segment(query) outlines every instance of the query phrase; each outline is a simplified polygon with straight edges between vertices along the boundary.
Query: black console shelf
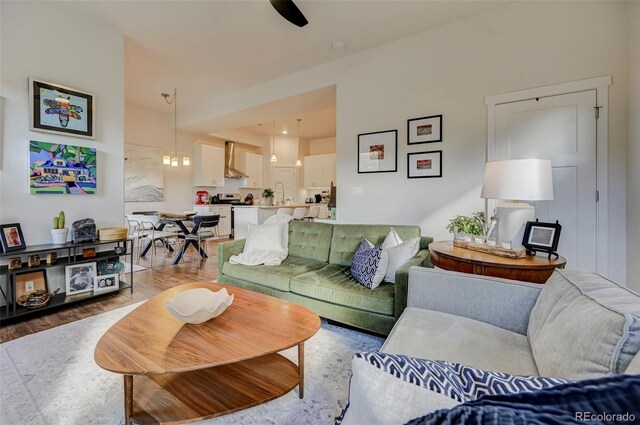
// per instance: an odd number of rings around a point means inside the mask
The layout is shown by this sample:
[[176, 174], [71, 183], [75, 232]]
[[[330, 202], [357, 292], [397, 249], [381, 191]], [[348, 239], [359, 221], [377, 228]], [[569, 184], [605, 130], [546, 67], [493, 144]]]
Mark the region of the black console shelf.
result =
[[[7, 264], [0, 265], [0, 282], [6, 281], [7, 294], [1, 293], [6, 302], [5, 308], [0, 308], [0, 322], [5, 322], [11, 320], [19, 320], [34, 314], [80, 302], [127, 289], [133, 294], [133, 268], [134, 260], [133, 239], [122, 239], [118, 240], [99, 240], [92, 242], [56, 244], [45, 244], [28, 246], [24, 249], [0, 253], [0, 261], [6, 263], [9, 258], [20, 257], [22, 261], [22, 268], [10, 270]], [[125, 280], [120, 280], [120, 286], [118, 291], [97, 293], [89, 292], [68, 296], [63, 292], [58, 292], [47, 305], [39, 308], [27, 308], [16, 304], [15, 299], [16, 290], [15, 285], [15, 275], [33, 271], [44, 270], [46, 274], [51, 269], [61, 268], [69, 265], [93, 262], [112, 257], [121, 257], [128, 258], [131, 268], [128, 272], [121, 272], [129, 277]], [[54, 264], [46, 264], [46, 258], [41, 258], [41, 264], [33, 267], [28, 267], [27, 257], [32, 254], [66, 251], [63, 256], [59, 256]], [[81, 251], [85, 248], [96, 248], [96, 256], [88, 258], [84, 258]], [[109, 244], [125, 248], [125, 254], [116, 254], [113, 248], [98, 250]]]

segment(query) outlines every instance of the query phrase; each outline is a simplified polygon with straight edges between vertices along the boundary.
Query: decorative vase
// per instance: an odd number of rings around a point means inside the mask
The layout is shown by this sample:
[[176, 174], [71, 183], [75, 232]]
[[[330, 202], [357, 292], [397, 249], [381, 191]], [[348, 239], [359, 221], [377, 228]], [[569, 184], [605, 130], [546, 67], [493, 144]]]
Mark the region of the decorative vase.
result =
[[264, 197], [263, 200], [265, 206], [272, 206], [273, 204], [273, 197]]
[[51, 234], [53, 242], [53, 244], [60, 245], [60, 244], [64, 244], [67, 242], [68, 228], [54, 229], [53, 228], [49, 230], [51, 230]]

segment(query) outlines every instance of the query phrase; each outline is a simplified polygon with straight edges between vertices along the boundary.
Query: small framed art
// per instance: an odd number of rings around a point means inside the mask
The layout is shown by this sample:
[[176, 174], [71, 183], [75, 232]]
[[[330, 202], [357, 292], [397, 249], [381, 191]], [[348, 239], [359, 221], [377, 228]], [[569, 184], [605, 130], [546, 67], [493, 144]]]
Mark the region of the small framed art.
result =
[[411, 119], [407, 120], [407, 145], [426, 143], [442, 142], [442, 115], [431, 116]]
[[66, 287], [66, 295], [69, 296], [92, 291], [94, 288], [94, 281], [97, 274], [96, 263], [83, 263], [71, 265], [65, 267]]
[[386, 131], [358, 134], [358, 173], [397, 172], [397, 130]]
[[408, 166], [407, 170], [408, 174], [408, 178], [429, 178], [442, 177], [442, 151], [433, 151], [410, 153], [407, 156], [408, 162]]
[[116, 272], [116, 274], [101, 275], [96, 278], [96, 282], [94, 290], [94, 293], [99, 293], [115, 291], [119, 289], [119, 276]]
[[19, 223], [13, 223], [9, 224], [4, 224], [0, 225], [0, 243], [2, 247], [3, 252], [7, 252], [16, 250], [25, 249], [26, 247], [23, 234]]
[[39, 270], [35, 271], [32, 271], [16, 274], [14, 278], [15, 280], [15, 299], [17, 300], [20, 296], [29, 294], [29, 293], [40, 290], [48, 291], [46, 274], [44, 270]]
[[31, 119], [29, 129], [36, 131], [61, 134], [94, 139], [95, 117], [95, 102], [93, 94], [81, 92], [77, 90], [57, 84], [29, 78], [29, 92]]

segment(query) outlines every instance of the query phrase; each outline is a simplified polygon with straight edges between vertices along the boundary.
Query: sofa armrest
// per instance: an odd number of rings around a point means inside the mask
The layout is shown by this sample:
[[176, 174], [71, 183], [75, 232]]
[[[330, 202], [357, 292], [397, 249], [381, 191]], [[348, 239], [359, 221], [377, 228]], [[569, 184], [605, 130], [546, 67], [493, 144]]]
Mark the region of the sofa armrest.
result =
[[396, 271], [395, 280], [395, 291], [394, 295], [395, 299], [394, 314], [395, 319], [397, 320], [407, 306], [407, 299], [409, 276], [409, 271], [411, 267], [418, 266], [433, 267], [430, 262], [430, 251], [427, 249], [422, 249], [415, 256]]
[[504, 279], [419, 267], [413, 267], [409, 272], [408, 295], [408, 306], [452, 314], [480, 321], [497, 326], [504, 329], [526, 335], [530, 313], [539, 295], [542, 285]]
[[232, 241], [218, 244], [218, 275], [222, 274], [223, 264], [228, 261], [231, 256], [240, 254], [243, 251], [245, 243], [245, 239], [241, 239]]

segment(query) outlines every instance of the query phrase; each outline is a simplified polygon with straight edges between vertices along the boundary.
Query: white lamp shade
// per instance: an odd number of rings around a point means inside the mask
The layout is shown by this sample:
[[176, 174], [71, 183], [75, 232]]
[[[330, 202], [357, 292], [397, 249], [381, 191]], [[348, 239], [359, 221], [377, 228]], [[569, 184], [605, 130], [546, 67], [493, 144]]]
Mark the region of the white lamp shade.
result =
[[509, 160], [487, 162], [486, 165], [481, 197], [489, 199], [521, 200], [528, 201], [545, 201], [554, 200], [551, 161], [543, 159], [515, 159]]

